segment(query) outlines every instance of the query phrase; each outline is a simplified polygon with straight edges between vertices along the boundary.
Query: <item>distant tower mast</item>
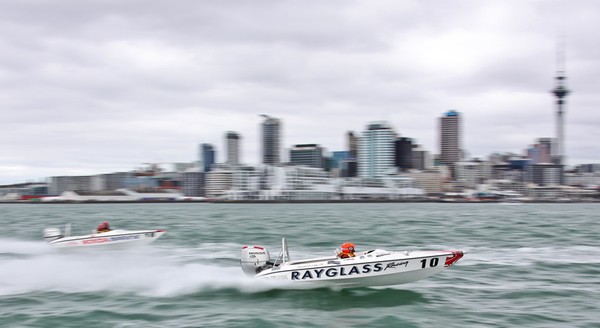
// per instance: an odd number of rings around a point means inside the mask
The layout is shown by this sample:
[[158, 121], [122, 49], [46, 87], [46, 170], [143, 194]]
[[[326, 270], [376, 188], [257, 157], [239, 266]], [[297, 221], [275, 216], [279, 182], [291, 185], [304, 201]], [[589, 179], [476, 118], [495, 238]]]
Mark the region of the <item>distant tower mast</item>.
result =
[[556, 142], [556, 148], [554, 153], [556, 164], [565, 165], [564, 135], [564, 107], [566, 99], [570, 92], [566, 87], [566, 81], [565, 54], [564, 43], [561, 42], [558, 46], [557, 53], [557, 75], [555, 78], [555, 88], [551, 91], [556, 98], [556, 127], [557, 131]]

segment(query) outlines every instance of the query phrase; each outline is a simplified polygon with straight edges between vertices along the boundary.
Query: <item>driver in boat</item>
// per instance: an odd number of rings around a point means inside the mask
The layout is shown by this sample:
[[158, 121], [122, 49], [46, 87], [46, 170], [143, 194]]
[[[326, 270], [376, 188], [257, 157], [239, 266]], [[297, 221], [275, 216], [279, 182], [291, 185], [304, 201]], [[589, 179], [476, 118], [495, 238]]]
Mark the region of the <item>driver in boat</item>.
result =
[[97, 233], [102, 233], [111, 231], [110, 227], [108, 222], [105, 221], [105, 222], [100, 223], [97, 228]]
[[356, 257], [355, 256], [355, 252], [354, 254], [355, 248], [355, 247], [354, 243], [348, 242], [344, 242], [341, 246], [341, 252], [339, 252], [338, 256], [343, 259], [344, 258]]

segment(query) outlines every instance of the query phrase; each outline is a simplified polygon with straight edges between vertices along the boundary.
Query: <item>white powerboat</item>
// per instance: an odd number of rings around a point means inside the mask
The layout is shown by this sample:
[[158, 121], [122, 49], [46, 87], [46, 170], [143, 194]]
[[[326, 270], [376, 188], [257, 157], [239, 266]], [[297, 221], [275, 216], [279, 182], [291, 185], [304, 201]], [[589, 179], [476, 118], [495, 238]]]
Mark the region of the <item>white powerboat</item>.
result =
[[58, 248], [84, 248], [123, 249], [152, 243], [166, 233], [166, 230], [129, 230], [117, 229], [103, 232], [95, 231], [88, 235], [70, 236], [70, 224], [67, 223], [64, 235], [59, 228], [48, 228], [44, 229], [44, 239], [51, 245]]
[[259, 278], [329, 285], [354, 286], [376, 286], [395, 285], [413, 282], [433, 275], [452, 265], [463, 257], [463, 252], [458, 250], [448, 251], [405, 251], [399, 252], [376, 249], [355, 253], [355, 257], [343, 258], [336, 256], [316, 258], [296, 261], [290, 261], [287, 243], [283, 237], [281, 250], [275, 261], [271, 261], [268, 250], [260, 246], [242, 246], [241, 265], [245, 273]]

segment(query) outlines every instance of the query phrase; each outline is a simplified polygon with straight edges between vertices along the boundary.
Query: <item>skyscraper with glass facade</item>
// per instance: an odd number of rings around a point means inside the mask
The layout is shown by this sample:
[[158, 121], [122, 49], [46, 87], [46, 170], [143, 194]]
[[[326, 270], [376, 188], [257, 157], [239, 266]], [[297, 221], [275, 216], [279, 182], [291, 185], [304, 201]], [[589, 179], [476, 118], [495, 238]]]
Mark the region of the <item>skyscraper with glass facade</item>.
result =
[[226, 134], [226, 150], [227, 154], [226, 163], [235, 166], [240, 165], [240, 142], [241, 138], [238, 133], [229, 130]]
[[456, 110], [450, 110], [443, 115], [440, 119], [440, 163], [449, 166], [453, 173], [454, 163], [461, 161], [461, 116]]
[[300, 144], [294, 146], [290, 151], [290, 164], [298, 166], [303, 166], [317, 168], [324, 168], [325, 161], [323, 154], [323, 148], [316, 144]]
[[281, 163], [281, 123], [279, 119], [266, 115], [262, 115], [265, 119], [261, 125], [262, 145], [262, 163], [270, 165], [276, 165]]
[[199, 164], [200, 169], [204, 172], [208, 172], [211, 170], [211, 166], [215, 163], [215, 150], [213, 145], [206, 143], [204, 143], [200, 145], [200, 166]]
[[396, 134], [387, 122], [375, 122], [368, 125], [367, 129], [363, 131], [358, 141], [358, 176], [364, 178], [370, 178], [379, 177], [392, 172], [395, 168], [395, 142]]

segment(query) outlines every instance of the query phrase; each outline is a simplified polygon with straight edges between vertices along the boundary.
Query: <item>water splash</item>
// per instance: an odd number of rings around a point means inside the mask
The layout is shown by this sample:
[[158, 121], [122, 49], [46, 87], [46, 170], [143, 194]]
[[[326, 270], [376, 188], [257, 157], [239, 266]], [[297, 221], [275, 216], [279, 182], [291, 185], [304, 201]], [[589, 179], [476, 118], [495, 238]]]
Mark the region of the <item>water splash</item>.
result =
[[197, 249], [185, 248], [172, 249], [156, 247], [148, 247], [143, 249], [122, 251], [67, 251], [54, 249], [42, 242], [36, 242], [0, 239], [0, 256], [4, 257], [3, 268], [0, 272], [0, 295], [7, 295], [43, 291], [53, 291], [65, 293], [100, 292], [133, 293], [146, 296], [168, 297], [224, 288], [234, 288], [244, 292], [258, 292], [278, 287], [269, 281], [258, 281], [243, 274], [239, 266], [225, 266], [213, 263], [224, 258], [231, 262], [238, 263], [231, 258], [231, 245], [205, 245]]

